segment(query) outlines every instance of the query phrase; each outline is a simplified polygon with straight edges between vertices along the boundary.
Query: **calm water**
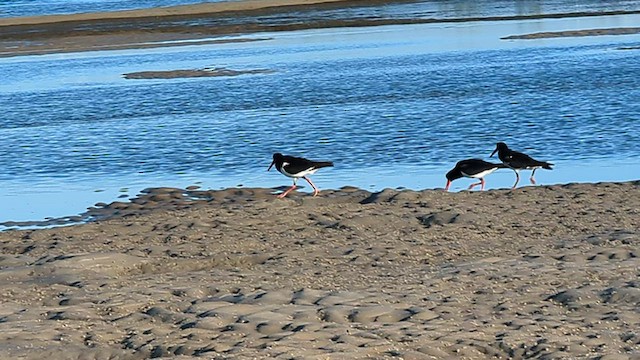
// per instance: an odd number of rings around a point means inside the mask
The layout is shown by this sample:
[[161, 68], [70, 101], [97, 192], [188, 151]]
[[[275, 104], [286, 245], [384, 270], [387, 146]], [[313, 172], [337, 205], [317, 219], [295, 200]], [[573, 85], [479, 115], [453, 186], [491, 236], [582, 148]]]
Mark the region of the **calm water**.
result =
[[[245, 43], [144, 50], [37, 56], [0, 59], [0, 138], [0, 220], [31, 220], [75, 214], [99, 201], [107, 202], [135, 194], [144, 187], [200, 185], [205, 188], [290, 185], [290, 179], [266, 170], [274, 151], [334, 161], [337, 167], [321, 171], [312, 178], [321, 189], [353, 185], [369, 189], [389, 187], [430, 188], [444, 186], [444, 174], [459, 159], [474, 157], [487, 158], [498, 140], [540, 159], [557, 163], [556, 171], [538, 171], [539, 184], [638, 179], [640, 165], [640, 50], [629, 48], [640, 47], [640, 35], [552, 39], [528, 41], [502, 41], [500, 37], [530, 32], [638, 25], [640, 15], [589, 18], [415, 25], [307, 31], [255, 35], [269, 40]], [[161, 80], [125, 80], [121, 74], [135, 71], [203, 68], [208, 65], [236, 69], [272, 69], [275, 73], [224, 78]], [[490, 188], [511, 186], [514, 173], [504, 171], [486, 179]], [[470, 181], [458, 180], [456, 189], [466, 188]]]

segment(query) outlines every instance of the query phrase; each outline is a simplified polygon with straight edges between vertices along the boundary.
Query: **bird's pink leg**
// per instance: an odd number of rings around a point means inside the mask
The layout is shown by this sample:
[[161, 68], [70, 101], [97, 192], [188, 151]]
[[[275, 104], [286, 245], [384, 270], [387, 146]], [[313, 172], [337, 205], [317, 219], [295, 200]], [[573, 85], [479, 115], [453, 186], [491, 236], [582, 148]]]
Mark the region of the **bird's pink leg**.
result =
[[480, 182], [471, 184], [468, 189], [468, 190], [472, 190], [475, 186], [480, 185], [481, 185], [481, 191], [484, 190], [485, 184], [485, 182], [483, 178], [482, 179], [481, 177]]
[[471, 184], [468, 189], [468, 190], [472, 190], [475, 186], [479, 185], [483, 185], [483, 184], [482, 180], [481, 182]]
[[296, 184], [293, 185], [283, 193], [277, 196], [277, 198], [283, 198], [292, 191], [297, 188]]
[[535, 185], [536, 183], [535, 178], [534, 180], [534, 176], [536, 169], [534, 169], [531, 175], [530, 179], [531, 183]]
[[307, 178], [306, 176], [302, 178], [304, 179], [311, 185], [314, 190], [313, 197], [314, 195], [314, 197], [318, 195], [319, 191], [316, 187], [311, 181], [308, 177]]

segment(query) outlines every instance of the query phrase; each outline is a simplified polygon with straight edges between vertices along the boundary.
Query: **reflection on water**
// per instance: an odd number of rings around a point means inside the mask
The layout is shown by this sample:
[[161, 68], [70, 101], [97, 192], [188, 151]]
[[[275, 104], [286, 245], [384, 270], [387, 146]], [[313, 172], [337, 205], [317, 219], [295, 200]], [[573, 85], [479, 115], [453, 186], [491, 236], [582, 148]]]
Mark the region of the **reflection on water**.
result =
[[[384, 187], [443, 187], [443, 174], [459, 159], [488, 156], [497, 141], [505, 141], [515, 149], [564, 166], [537, 175], [541, 183], [580, 181], [594, 178], [575, 171], [582, 164], [632, 164], [625, 169], [638, 169], [640, 132], [640, 76], [640, 52], [615, 50], [623, 46], [639, 46], [639, 36], [629, 36], [501, 42], [500, 37], [543, 27], [547, 29], [565, 28], [576, 19], [518, 22], [475, 22], [462, 24], [398, 26], [273, 34], [270, 41], [164, 49], [24, 57], [0, 60], [0, 73], [5, 75], [0, 86], [0, 181], [3, 187], [0, 221], [34, 219], [30, 216], [60, 216], [61, 203], [77, 203], [77, 214], [98, 200], [112, 202], [124, 186], [135, 192], [146, 186], [187, 186], [200, 181], [204, 187], [286, 185], [291, 180], [265, 170], [274, 151], [335, 161], [336, 167], [313, 178], [321, 188], [354, 185], [369, 189]], [[271, 69], [275, 73], [221, 78], [152, 80], [125, 80], [121, 74], [137, 71], [201, 68], [209, 66], [238, 70]], [[58, 202], [46, 203], [47, 196], [30, 196], [29, 215], [22, 206], [10, 205], [24, 194], [50, 193]], [[503, 181], [488, 180], [489, 187], [511, 186], [512, 173]], [[634, 17], [616, 17], [618, 23], [634, 22]], [[606, 18], [580, 22], [593, 26]], [[595, 174], [607, 178], [616, 171]], [[629, 179], [627, 175], [602, 180]], [[468, 186], [461, 180], [458, 189]]]

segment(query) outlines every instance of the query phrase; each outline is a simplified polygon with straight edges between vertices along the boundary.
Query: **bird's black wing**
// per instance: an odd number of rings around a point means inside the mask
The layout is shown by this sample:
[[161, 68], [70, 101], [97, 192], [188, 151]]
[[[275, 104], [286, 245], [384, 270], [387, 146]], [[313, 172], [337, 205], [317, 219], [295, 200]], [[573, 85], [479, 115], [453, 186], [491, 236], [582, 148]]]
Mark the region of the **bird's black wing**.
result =
[[282, 166], [286, 172], [290, 174], [295, 174], [316, 168], [326, 167], [334, 165], [330, 162], [323, 162], [313, 161], [305, 158], [289, 156], [284, 156], [284, 162], [288, 164]]
[[509, 166], [516, 169], [523, 169], [542, 166], [543, 167], [548, 167], [550, 164], [540, 161], [534, 159], [526, 154], [515, 151], [510, 151], [510, 153], [505, 156], [504, 162]]
[[470, 159], [461, 161], [459, 165], [459, 169], [462, 173], [466, 174], [471, 175], [477, 174], [491, 169], [503, 167], [503, 164], [496, 164], [492, 163], [479, 159]]

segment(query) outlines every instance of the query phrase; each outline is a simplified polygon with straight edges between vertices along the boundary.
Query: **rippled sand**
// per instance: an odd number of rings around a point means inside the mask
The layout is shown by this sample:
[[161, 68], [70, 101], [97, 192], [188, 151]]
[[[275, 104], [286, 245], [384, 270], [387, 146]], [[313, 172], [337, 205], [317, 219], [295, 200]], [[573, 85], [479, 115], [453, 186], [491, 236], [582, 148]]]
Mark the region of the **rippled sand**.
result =
[[117, 359], [181, 356], [185, 358], [228, 359], [339, 359], [384, 358], [422, 359], [463, 358], [566, 358], [637, 359], [640, 352], [640, 282], [638, 278], [640, 266], [640, 181], [625, 183], [575, 184], [477, 192], [446, 193], [440, 190], [369, 192], [354, 188], [322, 192], [318, 198], [295, 192], [285, 200], [275, 199], [272, 189], [233, 189], [210, 191], [156, 188], [131, 201], [100, 205], [109, 220], [64, 228], [0, 232], [0, 286], [0, 358]]

